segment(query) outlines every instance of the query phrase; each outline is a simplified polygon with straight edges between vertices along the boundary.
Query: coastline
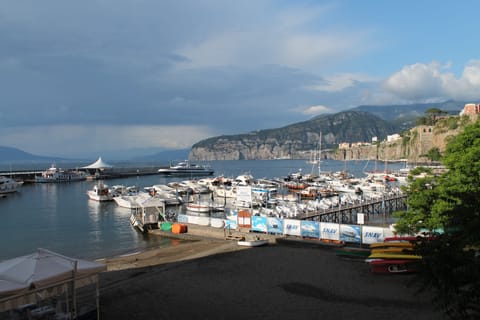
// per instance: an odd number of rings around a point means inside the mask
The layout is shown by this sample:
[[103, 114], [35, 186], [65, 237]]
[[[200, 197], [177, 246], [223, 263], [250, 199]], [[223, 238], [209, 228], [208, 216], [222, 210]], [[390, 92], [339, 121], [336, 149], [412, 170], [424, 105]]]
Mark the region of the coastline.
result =
[[[159, 229], [150, 231], [149, 236], [157, 236], [170, 238], [172, 243], [169, 247], [150, 248], [137, 252], [108, 258], [98, 259], [95, 261], [106, 264], [108, 271], [114, 271], [151, 266], [199, 258], [212, 255], [246, 249], [246, 248], [238, 245], [236, 240], [243, 238], [251, 238], [255, 236], [242, 230], [236, 231], [226, 231], [222, 228], [213, 228], [191, 224], [187, 224], [188, 231], [185, 233], [175, 234], [168, 231], [163, 231]], [[271, 243], [275, 243], [275, 237], [266, 235], [260, 235], [264, 238], [268, 238]]]
[[[100, 274], [100, 319], [251, 319], [354, 319], [443, 319], [442, 315], [432, 303], [432, 297], [426, 292], [420, 293], [412, 283], [416, 278], [412, 275], [375, 275], [371, 273], [368, 265], [362, 261], [345, 260], [336, 256], [329, 246], [301, 245], [294, 243], [272, 241], [268, 246], [254, 248], [242, 247], [237, 244], [236, 237], [243, 235], [249, 237], [256, 235], [241, 232], [233, 235], [232, 240], [225, 239], [223, 230], [191, 225], [186, 234], [169, 234], [173, 238], [179, 238], [178, 244], [118, 257], [104, 259], [108, 271]], [[151, 235], [163, 235], [160, 231]]]

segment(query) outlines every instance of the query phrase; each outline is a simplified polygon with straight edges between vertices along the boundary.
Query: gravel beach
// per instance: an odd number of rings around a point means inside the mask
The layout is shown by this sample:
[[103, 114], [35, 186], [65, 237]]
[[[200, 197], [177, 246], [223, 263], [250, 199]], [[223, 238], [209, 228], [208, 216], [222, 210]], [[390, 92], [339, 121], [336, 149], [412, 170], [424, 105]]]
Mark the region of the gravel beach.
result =
[[345, 260], [336, 256], [331, 248], [293, 246], [282, 244], [272, 244], [264, 247], [248, 248], [238, 246], [235, 241], [209, 237], [192, 237], [188, 240], [183, 240], [169, 247], [151, 250], [137, 254], [104, 260], [109, 270], [100, 275], [100, 307], [101, 319], [334, 319], [442, 319], [442, 313], [433, 306], [430, 295], [418, 293], [411, 283], [413, 275], [375, 275], [370, 272], [369, 265], [362, 261]]

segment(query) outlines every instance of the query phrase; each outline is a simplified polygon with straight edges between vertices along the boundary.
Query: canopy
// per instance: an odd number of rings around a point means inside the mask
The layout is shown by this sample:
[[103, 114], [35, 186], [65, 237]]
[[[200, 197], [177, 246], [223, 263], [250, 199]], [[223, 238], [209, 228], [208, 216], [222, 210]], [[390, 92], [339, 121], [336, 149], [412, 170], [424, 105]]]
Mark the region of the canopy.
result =
[[94, 275], [106, 270], [106, 266], [102, 264], [94, 262], [66, 257], [48, 250], [39, 248], [35, 253], [0, 262], [0, 296], [18, 293], [25, 290], [32, 289], [36, 289], [54, 284], [58, 282], [68, 280], [74, 277], [80, 277]]
[[100, 156], [95, 162], [87, 166], [83, 167], [85, 169], [98, 169], [109, 168], [113, 167], [113, 166], [104, 162]]
[[[0, 310], [4, 310], [8, 307], [12, 307], [17, 303], [24, 303], [30, 293], [45, 289], [51, 288], [67, 281], [75, 281], [77, 287], [82, 285], [82, 278], [85, 285], [98, 281], [96, 279], [99, 272], [106, 271], [106, 265], [91, 261], [70, 258], [45, 249], [37, 249], [37, 252], [23, 256], [0, 262]], [[25, 295], [25, 299], [19, 299], [20, 295]]]

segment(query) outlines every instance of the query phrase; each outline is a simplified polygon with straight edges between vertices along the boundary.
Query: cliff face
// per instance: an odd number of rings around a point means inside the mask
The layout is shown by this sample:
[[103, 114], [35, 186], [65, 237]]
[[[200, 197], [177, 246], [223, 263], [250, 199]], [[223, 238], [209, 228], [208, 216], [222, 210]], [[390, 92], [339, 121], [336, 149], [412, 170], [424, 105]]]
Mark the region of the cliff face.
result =
[[[460, 132], [465, 125], [476, 120], [476, 117], [450, 117], [436, 121], [435, 125], [429, 126], [418, 126], [402, 133], [402, 137], [396, 141], [388, 142], [384, 141], [376, 144], [349, 147], [344, 149], [330, 148], [334, 143], [344, 142], [334, 134], [335, 129], [321, 134], [323, 143], [331, 142], [330, 147], [322, 149], [322, 158], [342, 160], [398, 160], [405, 159], [413, 163], [421, 163], [431, 161], [426, 155], [436, 148], [440, 153], [444, 151], [449, 139]], [[215, 160], [274, 159], [309, 159], [318, 148], [319, 134], [309, 129], [301, 130], [297, 128], [295, 132], [271, 135], [253, 133], [248, 135], [235, 136], [235, 138], [227, 137], [214, 138], [206, 143], [200, 143], [192, 147], [189, 157], [192, 160]], [[346, 131], [341, 129], [342, 135]]]
[[430, 151], [436, 149], [441, 153], [445, 151], [448, 141], [454, 136], [460, 133], [463, 129], [465, 125], [477, 120], [476, 116], [470, 117], [451, 117], [437, 121], [435, 125], [429, 126], [424, 125], [415, 127], [403, 133], [401, 138], [395, 141], [389, 142], [384, 141], [375, 145], [352, 147], [340, 150], [336, 153], [331, 155], [333, 159], [342, 160], [367, 160], [371, 159], [392, 160], [399, 160], [404, 159], [412, 163], [424, 163], [432, 161], [426, 156]]
[[388, 135], [396, 132], [397, 128], [390, 123], [374, 115], [365, 112], [351, 111], [320, 117], [307, 121], [276, 129], [263, 130], [245, 134], [215, 137], [198, 142], [192, 148], [189, 156], [190, 160], [229, 160], [290, 158], [291, 159], [309, 159], [315, 150], [318, 150], [320, 142], [324, 150], [335, 147], [341, 142], [370, 141], [373, 136], [384, 138]]

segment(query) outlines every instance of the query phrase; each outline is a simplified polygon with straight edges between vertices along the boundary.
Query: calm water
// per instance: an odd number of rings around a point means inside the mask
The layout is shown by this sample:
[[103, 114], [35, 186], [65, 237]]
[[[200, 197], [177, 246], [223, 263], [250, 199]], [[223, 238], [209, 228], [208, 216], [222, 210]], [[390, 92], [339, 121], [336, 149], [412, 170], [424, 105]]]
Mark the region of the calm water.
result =
[[[33, 252], [38, 248], [45, 248], [69, 256], [86, 259], [94, 259], [119, 255], [139, 251], [152, 246], [172, 246], [172, 240], [154, 236], [143, 235], [131, 227], [129, 221], [130, 210], [118, 207], [114, 202], [100, 203], [89, 200], [86, 192], [97, 182], [91, 181], [49, 184], [27, 184], [21, 187], [21, 191], [0, 199], [0, 217], [2, 222], [0, 226], [0, 261]], [[268, 178], [283, 177], [300, 170], [304, 173], [318, 172], [318, 168], [301, 160], [275, 160], [245, 161], [212, 161], [208, 163], [215, 169], [215, 176], [223, 175], [227, 177], [233, 177], [245, 173], [250, 173], [256, 178]], [[346, 170], [358, 177], [363, 176], [363, 171], [373, 171], [376, 166], [374, 162], [360, 161], [351, 161], [347, 162], [327, 160], [322, 162], [321, 171], [339, 171]], [[179, 178], [167, 178], [157, 175], [106, 180], [109, 186], [118, 184], [127, 185], [136, 185], [142, 188], [156, 184], [165, 184]], [[388, 169], [394, 170], [404, 167], [403, 163], [389, 164]], [[19, 170], [24, 168], [9, 167], [0, 170]], [[36, 168], [48, 168], [51, 164], [37, 165]], [[75, 167], [75, 164], [62, 164], [64, 168]], [[128, 163], [134, 167], [145, 166], [145, 164]], [[376, 169], [383, 170], [385, 165], [381, 164]]]

